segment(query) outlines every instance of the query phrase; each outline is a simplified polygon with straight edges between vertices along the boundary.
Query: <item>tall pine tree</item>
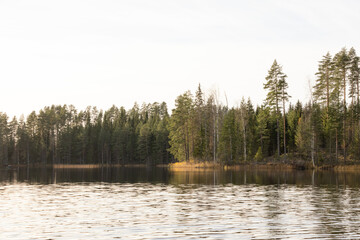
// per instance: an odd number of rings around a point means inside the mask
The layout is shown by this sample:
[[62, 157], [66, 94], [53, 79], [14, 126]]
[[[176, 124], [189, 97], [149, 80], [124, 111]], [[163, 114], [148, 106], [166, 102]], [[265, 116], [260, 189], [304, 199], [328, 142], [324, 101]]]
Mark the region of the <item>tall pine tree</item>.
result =
[[[288, 85], [286, 81], [286, 75], [282, 72], [282, 68], [275, 59], [266, 77], [266, 82], [264, 85], [264, 89], [268, 90], [266, 100], [266, 104], [271, 107], [273, 111], [276, 116], [277, 122], [277, 156], [280, 157], [280, 128], [279, 123], [280, 109], [283, 108], [283, 113], [285, 117], [285, 102], [288, 101], [289, 96], [287, 92]], [[285, 120], [284, 122], [284, 153], [286, 153], [286, 142], [285, 137], [286, 139], [285, 132], [286, 134], [285, 125]], [[281, 103], [283, 105], [281, 108]]]

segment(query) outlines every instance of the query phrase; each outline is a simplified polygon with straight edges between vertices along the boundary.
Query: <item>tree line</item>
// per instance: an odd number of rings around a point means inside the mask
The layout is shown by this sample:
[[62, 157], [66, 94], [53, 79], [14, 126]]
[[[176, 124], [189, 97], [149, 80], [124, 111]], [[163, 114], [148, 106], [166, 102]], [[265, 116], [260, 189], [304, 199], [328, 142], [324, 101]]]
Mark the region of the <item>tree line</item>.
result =
[[98, 164], [128, 164], [133, 163], [164, 164], [175, 161], [209, 161], [225, 164], [234, 164], [244, 162], [263, 161], [267, 159], [282, 160], [297, 158], [317, 164], [328, 163], [343, 163], [360, 160], [360, 117], [359, 60], [354, 48], [349, 49], [343, 48], [333, 56], [328, 52], [319, 62], [316, 82], [311, 91], [311, 99], [305, 103], [298, 102], [294, 105], [289, 103], [287, 76], [283, 71], [281, 65], [275, 60], [269, 70], [262, 87], [268, 92], [262, 105], [254, 107], [250, 99], [242, 99], [238, 106], [230, 107], [221, 103], [216, 91], [204, 94], [199, 84], [194, 96], [189, 90], [176, 98], [175, 106], [170, 116], [165, 102], [140, 105], [136, 104], [129, 110], [114, 106], [104, 112], [92, 106], [80, 111], [71, 105], [46, 107], [38, 112], [33, 112], [26, 117], [14, 118], [10, 121], [6, 113], [0, 113], [0, 161], [3, 165], [14, 164], [52, 164], [56, 163], [71, 164], [93, 163]]
[[45, 107], [37, 114], [33, 111], [26, 119], [22, 117], [18, 120], [14, 117], [9, 123], [6, 114], [0, 113], [0, 159], [2, 164], [90, 164], [121, 164], [145, 162], [157, 164], [172, 161], [172, 157], [168, 151], [168, 133], [167, 126], [169, 119], [166, 103], [155, 104], [144, 104], [140, 107], [136, 104], [128, 112], [122, 107], [118, 108], [113, 106], [107, 111], [99, 110], [95, 107], [88, 107], [83, 111], [79, 111], [71, 105]]

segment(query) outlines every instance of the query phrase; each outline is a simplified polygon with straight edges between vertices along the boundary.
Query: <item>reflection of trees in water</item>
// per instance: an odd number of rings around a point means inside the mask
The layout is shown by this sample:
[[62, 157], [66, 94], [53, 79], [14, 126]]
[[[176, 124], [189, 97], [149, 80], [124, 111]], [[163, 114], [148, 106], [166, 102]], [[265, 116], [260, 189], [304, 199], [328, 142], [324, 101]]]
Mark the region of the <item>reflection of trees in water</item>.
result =
[[[358, 226], [354, 226], [353, 222], [358, 222], [359, 220], [360, 194], [358, 190], [354, 191], [352, 189], [357, 189], [357, 183], [353, 181], [358, 174], [350, 173], [340, 173], [328, 172], [325, 174], [321, 172], [318, 176], [320, 184], [317, 186], [312, 188], [310, 192], [311, 198], [309, 202], [309, 206], [312, 207], [312, 217], [316, 222], [314, 226], [316, 233], [322, 236], [332, 237], [337, 236], [346, 238], [345, 232], [346, 233], [360, 234]], [[328, 185], [325, 184], [327, 180]], [[356, 187], [349, 187], [352, 186], [355, 185]]]
[[15, 179], [20, 182], [40, 183], [83, 182], [105, 182], [134, 183], [138, 182], [161, 183], [178, 185], [179, 184], [194, 184], [217, 185], [231, 184], [240, 185], [246, 184], [269, 185], [279, 185], [284, 184], [302, 186], [341, 187], [360, 187], [360, 173], [354, 172], [314, 171], [308, 171], [268, 169], [258, 169], [242, 168], [238, 170], [219, 170], [207, 169], [185, 170], [172, 170], [165, 167], [108, 167], [63, 169], [27, 167], [19, 167], [12, 169], [4, 169], [0, 170], [0, 181], [5, 182], [13, 181]]
[[312, 198], [310, 202], [311, 206], [313, 206], [313, 214], [319, 223], [315, 225], [316, 232], [320, 235], [325, 236], [330, 236], [334, 234], [341, 236], [344, 232], [346, 226], [342, 219], [344, 218], [344, 213], [343, 196], [344, 192], [342, 189], [332, 188], [318, 188], [316, 187], [311, 193]]
[[357, 233], [359, 237], [360, 231], [359, 232], [359, 227], [355, 225], [357, 224], [352, 224], [350, 223], [359, 222], [360, 220], [360, 215], [359, 211], [360, 207], [360, 200], [359, 202], [360, 196], [360, 192], [358, 191], [358, 187], [353, 189], [348, 189], [346, 190], [346, 194], [344, 196], [345, 200], [344, 202], [344, 206], [346, 209], [346, 214], [345, 219], [346, 217], [346, 222], [351, 224], [347, 224], [346, 227], [347, 231], [350, 232]]
[[281, 188], [273, 186], [269, 186], [271, 187], [267, 187], [264, 194], [266, 199], [265, 202], [264, 210], [265, 214], [265, 218], [270, 220], [271, 221], [267, 221], [267, 226], [266, 226], [268, 233], [269, 231], [269, 236], [271, 236], [271, 238], [278, 238], [286, 232], [283, 232], [287, 229], [284, 229], [283, 223], [287, 223], [281, 217], [284, 212], [280, 203], [284, 202], [283, 201], [282, 191]]

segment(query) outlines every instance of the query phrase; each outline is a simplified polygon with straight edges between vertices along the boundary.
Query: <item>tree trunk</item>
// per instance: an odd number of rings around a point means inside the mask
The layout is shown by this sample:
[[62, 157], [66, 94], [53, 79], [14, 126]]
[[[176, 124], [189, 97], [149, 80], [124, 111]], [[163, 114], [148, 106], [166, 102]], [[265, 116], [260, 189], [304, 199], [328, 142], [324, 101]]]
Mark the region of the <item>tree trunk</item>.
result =
[[332, 152], [332, 135], [330, 130], [329, 143], [329, 149], [330, 157], [331, 161], [333, 161]]
[[9, 164], [8, 153], [8, 143], [6, 142], [4, 146], [4, 164], [7, 165]]
[[325, 77], [326, 81], [326, 102], [327, 110], [326, 108], [327, 113], [328, 113], [330, 102], [330, 88], [329, 84], [330, 86], [329, 81], [329, 71], [327, 67], [326, 69], [326, 73]]
[[343, 77], [344, 91], [344, 112], [343, 129], [343, 141], [344, 159], [344, 163], [346, 163], [346, 117], [347, 113], [346, 100], [346, 69], [344, 69]]
[[336, 129], [336, 133], [335, 136], [336, 134], [335, 139], [336, 139], [335, 146], [335, 151], [336, 149], [335, 154], [336, 158], [336, 162], [338, 162], [338, 136], [337, 127]]
[[232, 156], [232, 137], [230, 132], [230, 160], [232, 163], [233, 158], [232, 160], [233, 157]]
[[344, 163], [346, 163], [346, 156], [347, 158], [346, 153], [346, 106], [344, 106], [345, 110], [344, 108], [344, 113], [343, 128], [343, 145], [344, 159]]
[[245, 121], [242, 122], [244, 122], [243, 125], [243, 138], [244, 144], [243, 142], [244, 152], [244, 160], [246, 163], [247, 159], [247, 151], [246, 138], [246, 134]]
[[[277, 157], [279, 161], [280, 158], [280, 138], [279, 134], [280, 136], [279, 129], [279, 106], [278, 99], [276, 96], [276, 111], [277, 127], [277, 153], [278, 151]], [[277, 88], [277, 84], [275, 87], [275, 93], [277, 96], [278, 91]]]
[[216, 160], [216, 109], [214, 112], [213, 121], [214, 119], [213, 130], [213, 160], [215, 164]]
[[30, 164], [30, 158], [29, 154], [30, 156], [29, 151], [29, 142], [27, 141], [26, 157], [28, 159], [26, 159], [28, 167]]
[[286, 154], [286, 125], [285, 110], [285, 102], [283, 99], [283, 124], [284, 130], [283, 128], [284, 146], [284, 154]]
[[311, 156], [313, 167], [315, 168], [314, 154], [315, 138], [314, 129], [312, 126], [312, 131], [311, 135], [312, 133], [311, 146]]
[[280, 146], [279, 141], [280, 143], [280, 139], [279, 134], [280, 136], [279, 131], [279, 120], [277, 117], [277, 155], [279, 160], [280, 156]]
[[103, 145], [101, 152], [101, 163], [103, 166], [104, 162], [104, 147]]

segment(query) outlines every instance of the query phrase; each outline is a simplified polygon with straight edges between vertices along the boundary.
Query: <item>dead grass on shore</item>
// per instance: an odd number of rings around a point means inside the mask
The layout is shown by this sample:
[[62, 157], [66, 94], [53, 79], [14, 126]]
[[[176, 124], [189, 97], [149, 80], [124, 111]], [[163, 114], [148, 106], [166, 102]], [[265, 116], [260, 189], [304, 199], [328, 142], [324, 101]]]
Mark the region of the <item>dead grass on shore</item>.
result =
[[335, 166], [332, 168], [336, 171], [345, 171], [360, 172], [360, 164], [356, 164], [352, 165], [343, 165]]
[[202, 170], [211, 169], [211, 170], [215, 169], [234, 170], [240, 170], [246, 168], [250, 169], [269, 170], [287, 170], [296, 169], [296, 166], [291, 164], [270, 162], [266, 163], [244, 163], [232, 165], [223, 165], [219, 163], [207, 162], [199, 162], [190, 161], [186, 162], [178, 162], [170, 164], [169, 163], [169, 168], [172, 170], [180, 170], [178, 171], [185, 170]]
[[187, 162], [180, 162], [172, 163], [168, 165], [170, 169], [175, 170], [173, 169], [185, 170], [204, 169], [209, 169], [222, 168], [222, 166], [220, 164], [211, 162], [197, 162], [189, 161]]

